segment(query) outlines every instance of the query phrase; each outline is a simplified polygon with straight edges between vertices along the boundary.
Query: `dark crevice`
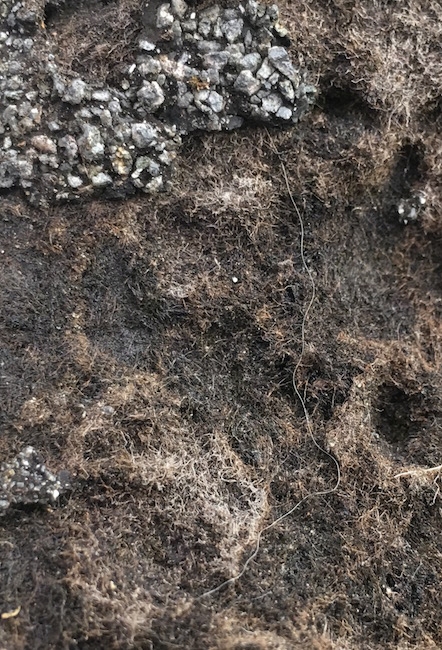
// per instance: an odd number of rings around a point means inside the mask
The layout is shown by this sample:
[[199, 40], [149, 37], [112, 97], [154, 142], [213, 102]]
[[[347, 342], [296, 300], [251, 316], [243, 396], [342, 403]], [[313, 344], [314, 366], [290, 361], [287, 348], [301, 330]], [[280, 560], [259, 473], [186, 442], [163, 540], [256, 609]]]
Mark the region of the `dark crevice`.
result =
[[404, 445], [411, 435], [410, 422], [411, 424], [411, 399], [403, 389], [391, 384], [383, 384], [380, 389], [377, 402], [375, 408], [375, 423], [378, 434], [390, 444], [395, 446]]
[[366, 124], [371, 124], [377, 120], [377, 111], [369, 105], [360, 92], [353, 88], [349, 87], [340, 87], [332, 85], [325, 90], [319, 103], [320, 106], [325, 113], [333, 117], [341, 119], [348, 118], [350, 115], [357, 118]]
[[406, 142], [398, 152], [396, 165], [390, 180], [390, 191], [399, 198], [407, 198], [412, 188], [418, 183], [422, 181], [425, 173], [424, 156], [424, 149], [422, 144], [418, 142], [414, 143]]

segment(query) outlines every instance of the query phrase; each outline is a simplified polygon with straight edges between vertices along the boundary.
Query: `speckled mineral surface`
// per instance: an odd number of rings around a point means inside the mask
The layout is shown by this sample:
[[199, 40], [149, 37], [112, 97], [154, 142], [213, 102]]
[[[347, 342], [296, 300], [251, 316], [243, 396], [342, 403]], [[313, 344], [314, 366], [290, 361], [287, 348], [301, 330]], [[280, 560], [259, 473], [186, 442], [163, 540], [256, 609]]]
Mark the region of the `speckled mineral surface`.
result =
[[63, 477], [62, 473], [57, 476], [50, 472], [45, 466], [40, 456], [32, 446], [27, 446], [11, 462], [1, 464], [0, 469], [0, 516], [4, 514], [11, 504], [47, 504], [55, 501], [68, 486], [68, 480]]
[[[123, 65], [113, 86], [89, 79], [67, 76], [57, 59], [56, 34], [45, 31], [42, 18], [45, 7], [45, 0], [3, 1], [0, 5], [0, 190], [20, 187], [31, 202], [39, 204], [100, 194], [111, 197], [124, 197], [138, 190], [151, 193], [168, 186], [172, 167], [184, 135], [196, 131], [220, 131], [238, 128], [247, 120], [275, 125], [295, 124], [314, 101], [315, 90], [293, 64], [286, 49], [287, 33], [278, 23], [278, 8], [249, 0], [231, 9], [214, 5], [197, 11], [181, 0], [164, 3], [152, 0], [143, 6], [143, 24], [137, 44], [138, 53]], [[52, 0], [52, 5], [60, 5], [64, 0]]]

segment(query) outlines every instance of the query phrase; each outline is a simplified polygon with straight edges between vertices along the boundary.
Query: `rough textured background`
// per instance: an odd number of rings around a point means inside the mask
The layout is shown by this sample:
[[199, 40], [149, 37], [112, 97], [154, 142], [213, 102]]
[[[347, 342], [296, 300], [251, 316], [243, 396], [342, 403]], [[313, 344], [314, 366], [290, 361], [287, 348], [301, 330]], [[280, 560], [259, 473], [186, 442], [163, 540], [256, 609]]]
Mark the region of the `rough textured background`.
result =
[[[96, 195], [106, 198], [125, 198], [140, 190], [149, 194], [171, 187], [168, 181], [183, 135], [197, 131], [231, 131], [243, 125], [245, 120], [279, 126], [297, 123], [314, 102], [317, 88], [307, 83], [300, 67], [294, 67], [285, 46], [289, 43], [286, 30], [278, 22], [279, 8], [252, 0], [232, 8], [215, 5], [196, 9], [180, 0], [167, 3], [151, 0], [139, 5], [133, 16], [135, 30], [121, 24], [122, 35], [113, 34], [112, 48], [122, 48], [128, 35], [132, 36], [132, 47], [123, 61], [109, 65], [109, 74], [104, 77], [93, 70], [75, 70], [70, 59], [71, 36], [51, 28], [51, 15], [71, 23], [82, 8], [62, 0], [44, 2], [4, 0], [0, 8], [0, 135], [4, 135], [0, 149], [0, 189], [22, 188], [30, 203], [43, 207], [57, 201], [83, 199]], [[82, 37], [91, 43], [98, 35], [86, 33]], [[102, 20], [118, 20], [119, 16], [109, 15]]]
[[[442, 9], [430, 0], [281, 1], [282, 18], [293, 38], [291, 52], [320, 87], [318, 106], [301, 124], [284, 132], [252, 127], [233, 133], [195, 136], [187, 140], [170, 193], [154, 198], [144, 196], [123, 202], [98, 201], [38, 210], [27, 205], [18, 193], [4, 191], [1, 210], [1, 459], [9, 462], [27, 444], [40, 450], [50, 471], [68, 470], [74, 488], [53, 507], [11, 507], [0, 521], [0, 612], [17, 614], [0, 620], [0, 647], [9, 649], [178, 648], [237, 650], [311, 648], [325, 650], [437, 649], [442, 645], [441, 581], [442, 573], [440, 476], [436, 468], [442, 463], [441, 330], [441, 41]], [[108, 78], [117, 58], [126, 56], [139, 14], [138, 3], [86, 1], [46, 11], [46, 28], [59, 32], [63, 63]], [[208, 597], [199, 597], [238, 573], [253, 549], [259, 531], [309, 493], [333, 488], [337, 475], [333, 462], [313, 444], [291, 380], [301, 350], [301, 323], [312, 291], [300, 257], [299, 222], [286, 187], [281, 161], [304, 222], [306, 255], [317, 289], [306, 327], [307, 350], [295, 376], [309, 410], [315, 439], [338, 459], [343, 479], [334, 494], [308, 499], [289, 517], [261, 537], [261, 549], [241, 579]], [[415, 222], [403, 225], [397, 208], [423, 192], [427, 204]], [[125, 47], [111, 49], [122, 33]]]

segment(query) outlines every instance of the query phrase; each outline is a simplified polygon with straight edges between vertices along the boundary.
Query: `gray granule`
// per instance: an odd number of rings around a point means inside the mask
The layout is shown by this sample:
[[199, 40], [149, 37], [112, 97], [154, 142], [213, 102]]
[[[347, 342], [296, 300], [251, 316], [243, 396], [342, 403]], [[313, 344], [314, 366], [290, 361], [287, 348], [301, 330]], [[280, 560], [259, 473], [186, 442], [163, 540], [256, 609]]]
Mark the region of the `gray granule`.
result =
[[0, 467], [0, 516], [4, 514], [11, 504], [46, 504], [55, 502], [60, 495], [69, 487], [69, 482], [65, 471], [56, 476], [46, 468], [40, 456], [32, 446], [26, 446], [11, 462], [3, 463]]
[[146, 2], [142, 30], [138, 40], [138, 51], [117, 75], [114, 87], [89, 79], [67, 77], [57, 59], [57, 32], [41, 32], [41, 17], [45, 7], [45, 0], [3, 0], [0, 5], [0, 189], [21, 188], [31, 203], [43, 205], [59, 200], [73, 200], [95, 196], [124, 197], [138, 191], [149, 193], [170, 188], [174, 162], [184, 136], [195, 131], [226, 131], [239, 127], [249, 118], [274, 126], [292, 126], [308, 111], [315, 98], [315, 88], [305, 83], [304, 74], [293, 64], [285, 47], [286, 33], [278, 23], [278, 8], [250, 0], [234, 8], [224, 9], [217, 5], [198, 11], [181, 0], [164, 3]]

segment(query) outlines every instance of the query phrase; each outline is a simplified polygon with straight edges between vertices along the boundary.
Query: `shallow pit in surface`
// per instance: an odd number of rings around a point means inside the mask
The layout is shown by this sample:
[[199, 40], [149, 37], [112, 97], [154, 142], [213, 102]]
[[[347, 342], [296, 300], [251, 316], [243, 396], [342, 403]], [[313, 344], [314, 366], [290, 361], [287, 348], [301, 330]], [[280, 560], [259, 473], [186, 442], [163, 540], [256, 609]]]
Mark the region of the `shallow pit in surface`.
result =
[[435, 396], [431, 386], [431, 377], [428, 377], [428, 384], [424, 384], [417, 389], [407, 391], [402, 387], [391, 382], [385, 382], [379, 387], [372, 414], [375, 431], [379, 439], [384, 445], [384, 452], [398, 462], [404, 465], [413, 464], [425, 468], [437, 465], [440, 454], [438, 450], [441, 438], [440, 417], [437, 394]]
[[366, 126], [370, 126], [378, 122], [378, 113], [366, 100], [360, 91], [350, 87], [340, 87], [333, 84], [327, 88], [319, 99], [319, 103], [325, 113], [335, 118], [346, 119], [357, 117]]
[[411, 399], [404, 390], [392, 384], [384, 384], [380, 387], [375, 409], [375, 424], [378, 434], [395, 449], [403, 449], [410, 437], [412, 432], [411, 428], [412, 424], [411, 420], [412, 408]]

